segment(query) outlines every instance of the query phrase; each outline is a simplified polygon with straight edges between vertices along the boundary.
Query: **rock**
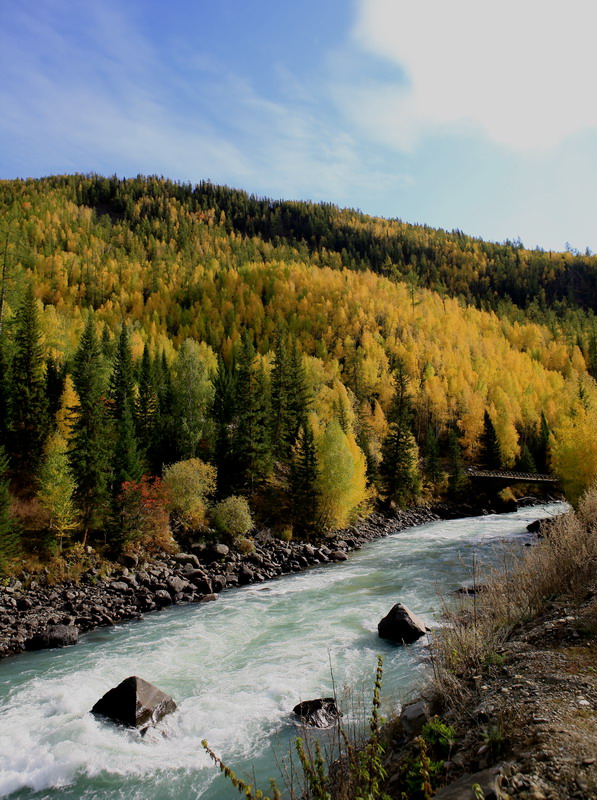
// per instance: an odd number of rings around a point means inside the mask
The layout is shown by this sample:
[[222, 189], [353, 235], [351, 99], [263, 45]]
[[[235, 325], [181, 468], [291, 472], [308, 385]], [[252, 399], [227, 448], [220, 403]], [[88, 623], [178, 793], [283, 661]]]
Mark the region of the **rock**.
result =
[[342, 561], [346, 561], [348, 557], [342, 550], [336, 550], [329, 553], [329, 559], [337, 562]]
[[[434, 800], [474, 800], [478, 797], [482, 797], [486, 800], [506, 800], [507, 795], [501, 790], [503, 766], [499, 765], [474, 774], [465, 774], [460, 779], [438, 791], [434, 796]], [[478, 795], [473, 788], [477, 784], [482, 792]]]
[[318, 698], [316, 699], [302, 702], [298, 704], [293, 708], [293, 712], [300, 718], [303, 724], [319, 728], [325, 728], [331, 725], [342, 716], [337, 706], [334, 698]]
[[160, 606], [169, 605], [173, 602], [170, 593], [165, 589], [158, 589], [155, 593], [154, 598], [155, 602]]
[[35, 650], [47, 648], [60, 648], [66, 646], [73, 645], [78, 642], [79, 632], [78, 626], [70, 625], [57, 624], [55, 625], [50, 625], [41, 633], [37, 634], [26, 640], [25, 644], [26, 650]]
[[195, 554], [190, 554], [179, 552], [181, 553], [174, 554], [172, 557], [175, 562], [182, 565], [189, 565], [194, 568], [198, 568], [202, 565], [199, 559]]
[[164, 716], [174, 711], [177, 707], [175, 701], [168, 695], [142, 678], [136, 676], [132, 676], [127, 678], [116, 687], [107, 692], [91, 709], [91, 713], [109, 718], [113, 721], [127, 726], [144, 729], [159, 722]]
[[203, 603], [216, 601], [218, 598], [218, 594], [216, 593], [211, 593], [203, 596], [200, 601], [201, 602]]
[[181, 593], [187, 589], [191, 586], [189, 582], [178, 577], [175, 576], [167, 579], [167, 583], [168, 589], [175, 594]]
[[527, 531], [532, 533], [536, 533], [540, 531], [542, 526], [542, 520], [539, 519], [532, 522], [525, 527]]
[[378, 623], [378, 632], [380, 637], [402, 644], [411, 643], [423, 636], [427, 631], [425, 624], [421, 619], [401, 603], [397, 603], [392, 608], [388, 614]]
[[428, 722], [431, 717], [431, 708], [429, 703], [425, 699], [420, 699], [404, 706], [400, 715], [400, 722], [404, 731], [408, 737], [413, 738], [419, 735], [424, 725]]

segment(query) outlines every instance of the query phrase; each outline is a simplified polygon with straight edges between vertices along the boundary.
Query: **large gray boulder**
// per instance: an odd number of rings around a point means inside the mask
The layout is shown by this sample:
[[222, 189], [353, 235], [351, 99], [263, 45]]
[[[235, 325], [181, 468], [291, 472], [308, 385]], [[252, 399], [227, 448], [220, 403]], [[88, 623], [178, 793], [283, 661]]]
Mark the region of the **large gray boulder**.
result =
[[136, 728], [145, 729], [159, 722], [162, 718], [176, 709], [176, 703], [171, 697], [150, 683], [137, 676], [132, 676], [127, 678], [116, 687], [107, 692], [91, 709], [92, 714], [103, 716], [123, 725]]
[[412, 643], [427, 633], [427, 628], [425, 623], [405, 606], [400, 603], [396, 603], [392, 608], [388, 614], [378, 623], [378, 632], [380, 637], [402, 644]]
[[319, 728], [327, 728], [342, 716], [337, 706], [334, 698], [319, 698], [311, 700], [305, 701], [298, 704], [293, 708], [293, 712], [298, 716], [303, 724]]
[[37, 650], [47, 648], [60, 648], [78, 643], [79, 633], [79, 628], [73, 625], [48, 625], [44, 631], [33, 636], [24, 643], [27, 650]]

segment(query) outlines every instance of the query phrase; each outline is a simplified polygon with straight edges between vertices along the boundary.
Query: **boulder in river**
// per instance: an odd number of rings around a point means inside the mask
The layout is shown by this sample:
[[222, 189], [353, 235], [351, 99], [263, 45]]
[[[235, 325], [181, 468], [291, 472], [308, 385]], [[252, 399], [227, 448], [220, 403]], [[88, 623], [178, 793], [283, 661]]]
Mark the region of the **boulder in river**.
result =
[[79, 628], [73, 625], [55, 624], [57, 625], [48, 625], [44, 631], [35, 635], [26, 641], [25, 645], [27, 650], [37, 650], [47, 648], [59, 648], [77, 643], [79, 635]]
[[106, 717], [115, 722], [131, 727], [144, 729], [156, 724], [165, 716], [176, 709], [176, 703], [168, 694], [138, 676], [132, 676], [127, 678], [114, 688], [110, 690], [90, 709], [93, 714]]
[[427, 628], [424, 622], [416, 615], [401, 603], [397, 603], [392, 608], [388, 614], [378, 623], [378, 632], [380, 637], [402, 644], [411, 643], [423, 636], [427, 632]]
[[312, 700], [304, 701], [298, 704], [293, 708], [293, 712], [300, 718], [303, 724], [319, 728], [327, 728], [340, 718], [342, 715], [337, 706], [334, 698], [318, 698]]

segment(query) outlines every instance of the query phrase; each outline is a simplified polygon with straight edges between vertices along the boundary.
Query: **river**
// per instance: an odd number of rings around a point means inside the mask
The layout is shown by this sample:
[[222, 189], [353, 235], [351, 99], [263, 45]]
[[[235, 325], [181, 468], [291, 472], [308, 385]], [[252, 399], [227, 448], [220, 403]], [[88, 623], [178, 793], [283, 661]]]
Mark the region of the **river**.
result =
[[[429, 523], [371, 542], [342, 563], [318, 567], [269, 582], [224, 592], [216, 603], [171, 608], [132, 622], [86, 634], [76, 647], [23, 654], [0, 662], [0, 796], [19, 798], [135, 800], [227, 800], [236, 793], [201, 749], [202, 737], [242, 776], [253, 771], [265, 789], [267, 776], [277, 774], [277, 759], [299, 733], [289, 712], [301, 700], [327, 695], [332, 691], [332, 676], [340, 695], [343, 686], [352, 686], [355, 696], [370, 698], [377, 654], [384, 655], [383, 703], [387, 711], [412, 696], [425, 682], [430, 670], [426, 638], [408, 647], [398, 647], [377, 637], [377, 624], [395, 602], [403, 602], [434, 628], [440, 623], [438, 591], [449, 593], [464, 582], [472, 582], [471, 566], [473, 559], [490, 564], [497, 558], [505, 540], [520, 545], [529, 540], [525, 526], [534, 519], [563, 512], [565, 505], [551, 504], [521, 510], [516, 513]], [[145, 737], [94, 718], [89, 711], [97, 699], [127, 676], [137, 674], [175, 697], [179, 709]]]

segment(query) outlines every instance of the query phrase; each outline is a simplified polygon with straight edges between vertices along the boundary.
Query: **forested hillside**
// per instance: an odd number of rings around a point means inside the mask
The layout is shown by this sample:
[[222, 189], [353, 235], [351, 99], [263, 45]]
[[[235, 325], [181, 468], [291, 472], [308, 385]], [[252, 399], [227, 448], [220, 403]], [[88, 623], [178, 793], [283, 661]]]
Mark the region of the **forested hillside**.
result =
[[517, 244], [500, 245], [324, 205], [268, 201], [207, 183], [192, 187], [156, 178], [121, 180], [91, 175], [0, 182], [2, 277], [0, 296], [0, 431], [3, 482], [0, 493], [0, 560], [6, 569], [31, 531], [44, 531], [48, 548], [93, 537], [114, 549], [168, 545], [170, 534], [197, 538], [212, 530], [246, 534], [255, 518], [286, 535], [310, 535], [345, 525], [378, 502], [405, 504], [462, 493], [464, 463], [556, 471], [574, 499], [597, 472], [597, 447], [595, 443], [597, 342], [592, 308], [597, 300], [596, 257], [525, 250]]

